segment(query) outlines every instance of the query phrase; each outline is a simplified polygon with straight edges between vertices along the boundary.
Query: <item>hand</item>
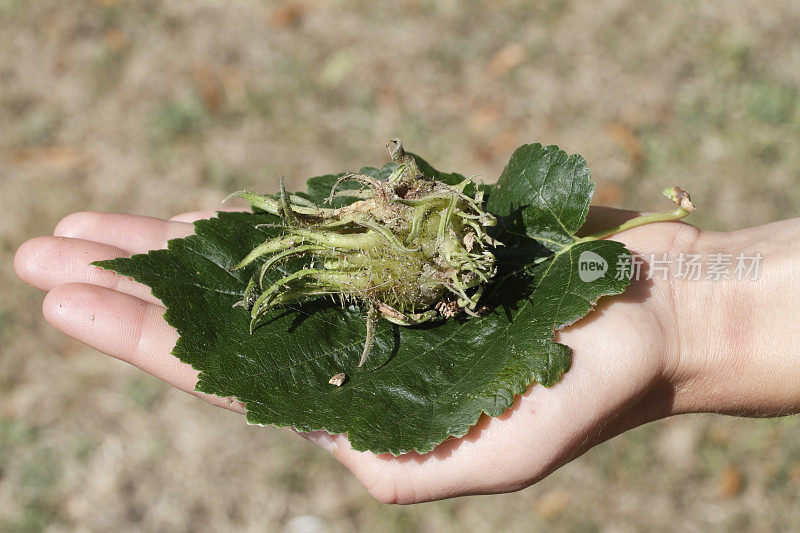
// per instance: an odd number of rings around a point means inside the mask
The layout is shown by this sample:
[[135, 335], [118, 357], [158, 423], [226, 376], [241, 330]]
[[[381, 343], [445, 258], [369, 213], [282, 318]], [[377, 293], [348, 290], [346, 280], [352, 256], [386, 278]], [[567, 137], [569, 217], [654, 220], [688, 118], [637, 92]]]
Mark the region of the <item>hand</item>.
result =
[[[410, 454], [398, 457], [353, 451], [344, 435], [330, 436], [321, 431], [302, 436], [324, 447], [357, 476], [373, 496], [384, 502], [411, 503], [468, 494], [507, 492], [527, 487], [596, 445], [631, 428], [682, 410], [701, 409], [692, 393], [681, 400], [679, 393], [704, 380], [702, 371], [685, 363], [687, 346], [679, 332], [697, 320], [697, 306], [682, 306], [687, 301], [700, 301], [704, 298], [687, 298], [688, 285], [677, 287], [668, 280], [636, 280], [623, 296], [603, 299], [591, 315], [558, 333], [557, 340], [574, 348], [573, 367], [553, 389], [533, 385], [502, 417], [484, 417], [464, 438], [447, 440], [428, 455]], [[192, 234], [192, 220], [214, 215], [212, 211], [183, 214], [168, 221], [128, 215], [77, 212], [59, 222], [52, 237], [37, 237], [21, 245], [15, 258], [15, 268], [20, 279], [48, 293], [43, 304], [43, 316], [60, 331], [100, 351], [126, 361], [180, 389], [198, 395], [210, 403], [241, 412], [245, 411], [239, 402], [194, 392], [198, 372], [169, 354], [179, 336], [162, 318], [164, 309], [145, 286], [88, 265], [93, 261], [128, 255], [166, 246], [167, 240]], [[642, 254], [678, 253], [695, 247], [704, 234], [684, 223], [658, 223], [629, 230], [614, 237]], [[605, 208], [593, 208], [588, 225], [597, 230], [616, 225], [634, 214]]]

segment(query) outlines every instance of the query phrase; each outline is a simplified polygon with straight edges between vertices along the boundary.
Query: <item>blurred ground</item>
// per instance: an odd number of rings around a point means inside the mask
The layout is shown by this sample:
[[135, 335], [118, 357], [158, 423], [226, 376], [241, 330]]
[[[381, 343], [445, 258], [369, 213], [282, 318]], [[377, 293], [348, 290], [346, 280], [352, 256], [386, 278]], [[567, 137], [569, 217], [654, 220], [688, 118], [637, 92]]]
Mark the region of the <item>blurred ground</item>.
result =
[[585, 155], [594, 173], [599, 203], [645, 209], [665, 207], [659, 189], [677, 182], [691, 190], [701, 211], [692, 220], [706, 229], [731, 229], [799, 215], [800, 203], [800, 3], [729, 1], [466, 2], [368, 1], [229, 2], [0, 0], [0, 523], [0, 530], [220, 531], [346, 531], [358, 527], [373, 531], [620, 531], [795, 530], [800, 522], [800, 418], [758, 421], [685, 416], [640, 428], [597, 448], [534, 487], [517, 494], [394, 508], [378, 504], [328, 455], [284, 431], [248, 427], [237, 417], [170, 389], [146, 375], [66, 339], [46, 325], [39, 314], [40, 294], [16, 281], [10, 265], [14, 249], [27, 237], [50, 232], [60, 217], [77, 210], [120, 211], [164, 217], [181, 211], [215, 207], [227, 191], [247, 187], [273, 191], [281, 174], [296, 188], [311, 175], [385, 162], [384, 140], [397, 136], [440, 168], [495, 179], [516, 145], [537, 140]]

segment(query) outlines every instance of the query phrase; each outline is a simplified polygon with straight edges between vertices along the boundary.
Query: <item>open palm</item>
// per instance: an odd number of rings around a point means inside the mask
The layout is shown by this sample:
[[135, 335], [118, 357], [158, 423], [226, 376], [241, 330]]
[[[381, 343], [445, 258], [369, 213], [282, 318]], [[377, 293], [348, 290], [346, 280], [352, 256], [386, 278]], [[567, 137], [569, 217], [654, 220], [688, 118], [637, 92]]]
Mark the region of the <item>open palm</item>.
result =
[[[397, 457], [352, 451], [344, 435], [330, 436], [321, 431], [302, 435], [324, 447], [357, 476], [374, 497], [384, 502], [409, 503], [469, 494], [513, 491], [530, 485], [597, 444], [635, 426], [671, 414], [674, 388], [672, 377], [678, 349], [671, 334], [677, 327], [674, 302], [676, 291], [669, 280], [636, 280], [623, 296], [602, 300], [590, 316], [559, 332], [557, 340], [574, 348], [573, 366], [560, 383], [550, 389], [533, 386], [503, 415], [494, 419], [484, 415], [465, 437], [446, 441], [429, 454], [412, 453]], [[196, 371], [170, 354], [179, 335], [163, 319], [164, 308], [146, 286], [89, 265], [93, 262], [165, 247], [168, 240], [193, 234], [192, 220], [213, 216], [213, 212], [188, 213], [166, 220], [138, 216], [87, 212], [69, 215], [58, 224], [53, 236], [37, 237], [22, 244], [15, 257], [15, 270], [22, 280], [48, 293], [42, 306], [47, 321], [66, 334], [106, 354], [122, 359], [182, 390], [195, 394], [212, 404], [244, 413], [244, 406], [234, 400], [195, 393]], [[683, 223], [658, 223], [630, 230], [615, 236], [633, 251], [647, 255], [686, 250], [697, 237], [698, 230]], [[613, 226], [633, 213], [593, 207], [587, 225], [595, 229]]]

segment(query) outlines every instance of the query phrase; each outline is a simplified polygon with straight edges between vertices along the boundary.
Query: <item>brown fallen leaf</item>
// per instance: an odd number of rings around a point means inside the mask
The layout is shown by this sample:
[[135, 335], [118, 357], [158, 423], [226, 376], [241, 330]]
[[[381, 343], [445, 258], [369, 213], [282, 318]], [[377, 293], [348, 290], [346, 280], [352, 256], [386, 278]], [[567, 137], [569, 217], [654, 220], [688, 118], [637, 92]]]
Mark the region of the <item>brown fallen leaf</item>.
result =
[[398, 107], [398, 96], [396, 91], [392, 86], [387, 84], [379, 88], [376, 93], [376, 101], [379, 109], [386, 111], [396, 110]]
[[77, 148], [62, 146], [50, 146], [41, 148], [23, 149], [15, 150], [11, 155], [13, 161], [17, 163], [46, 165], [56, 170], [68, 170], [77, 167], [86, 165], [90, 162], [90, 158], [84, 152]]
[[732, 498], [738, 494], [742, 487], [742, 476], [737, 467], [729, 463], [722, 471], [718, 483], [718, 493], [721, 499], [728, 499]]
[[520, 144], [519, 133], [517, 127], [510, 127], [493, 137], [490, 142], [492, 149], [501, 154], [507, 154], [513, 152]]
[[556, 489], [542, 495], [536, 502], [534, 506], [535, 511], [543, 518], [547, 520], [555, 518], [566, 510], [571, 502], [571, 496], [567, 491], [560, 489]]
[[792, 482], [800, 484], [800, 460], [791, 466], [789, 470], [789, 478]]
[[198, 63], [194, 65], [193, 76], [201, 99], [207, 110], [211, 113], [215, 113], [220, 110], [224, 98], [223, 89], [218, 76], [208, 64], [204, 63]]
[[637, 167], [642, 163], [645, 149], [641, 141], [632, 129], [627, 125], [620, 122], [612, 121], [606, 125], [606, 131], [611, 138], [615, 141], [625, 150], [634, 166]]
[[596, 186], [596, 189], [592, 199], [592, 204], [597, 205], [619, 205], [624, 193], [623, 189], [618, 183], [603, 181], [599, 181]]
[[111, 51], [120, 52], [127, 48], [130, 44], [130, 38], [121, 28], [112, 28], [104, 33], [104, 41], [106, 45]]
[[270, 25], [280, 28], [284, 28], [299, 24], [310, 9], [310, 6], [301, 2], [289, 2], [272, 11], [269, 18]]
[[70, 359], [83, 351], [87, 347], [79, 342], [72, 339], [68, 339], [63, 342], [59, 348], [58, 355], [66, 359]]
[[525, 50], [521, 44], [516, 43], [508, 45], [498, 51], [493, 57], [489, 63], [486, 70], [489, 77], [495, 79], [503, 76], [522, 63], [525, 59]]
[[469, 115], [467, 121], [468, 126], [472, 132], [479, 134], [483, 133], [495, 126], [503, 115], [503, 111], [501, 107], [495, 104], [486, 104], [477, 107], [472, 110]]

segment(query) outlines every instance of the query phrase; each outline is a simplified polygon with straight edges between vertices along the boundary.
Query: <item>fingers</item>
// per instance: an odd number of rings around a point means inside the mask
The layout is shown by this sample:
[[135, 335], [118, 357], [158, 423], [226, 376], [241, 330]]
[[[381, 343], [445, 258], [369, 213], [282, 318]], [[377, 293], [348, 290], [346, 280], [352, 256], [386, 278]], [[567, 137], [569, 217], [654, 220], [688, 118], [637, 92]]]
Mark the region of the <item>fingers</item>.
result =
[[185, 222], [167, 221], [156, 218], [133, 215], [92, 212], [77, 212], [67, 216], [58, 223], [54, 231], [54, 236], [67, 237], [93, 241], [117, 247], [132, 254], [148, 252], [148, 250], [164, 248], [170, 239], [184, 237], [190, 235], [194, 232], [193, 225]]
[[125, 361], [184, 390], [191, 390], [194, 385], [194, 371], [169, 355], [178, 337], [177, 332], [166, 324], [162, 317], [165, 308], [106, 288], [80, 283], [70, 283], [57, 286], [45, 297], [43, 304], [43, 315], [49, 323], [64, 333], [104, 353]]
[[38, 237], [25, 242], [18, 250], [14, 259], [14, 267], [19, 279], [43, 291], [49, 291], [58, 285], [66, 283], [84, 283], [116, 290], [141, 299], [150, 303], [160, 304], [159, 300], [152, 295], [150, 288], [135, 282], [128, 277], [120, 276], [91, 265], [93, 261], [110, 259], [130, 256], [127, 251], [111, 246], [90, 241], [60, 237]]
[[238, 412], [243, 412], [242, 404], [225, 399], [194, 392], [198, 372], [180, 361], [170, 353], [178, 338], [178, 333], [163, 320], [164, 307], [143, 301], [133, 296], [102, 287], [79, 283], [68, 283], [56, 287], [48, 293], [43, 302], [43, 315], [49, 323], [67, 335], [104, 353], [127, 362], [180, 389], [201, 397], [210, 403], [231, 409]]

